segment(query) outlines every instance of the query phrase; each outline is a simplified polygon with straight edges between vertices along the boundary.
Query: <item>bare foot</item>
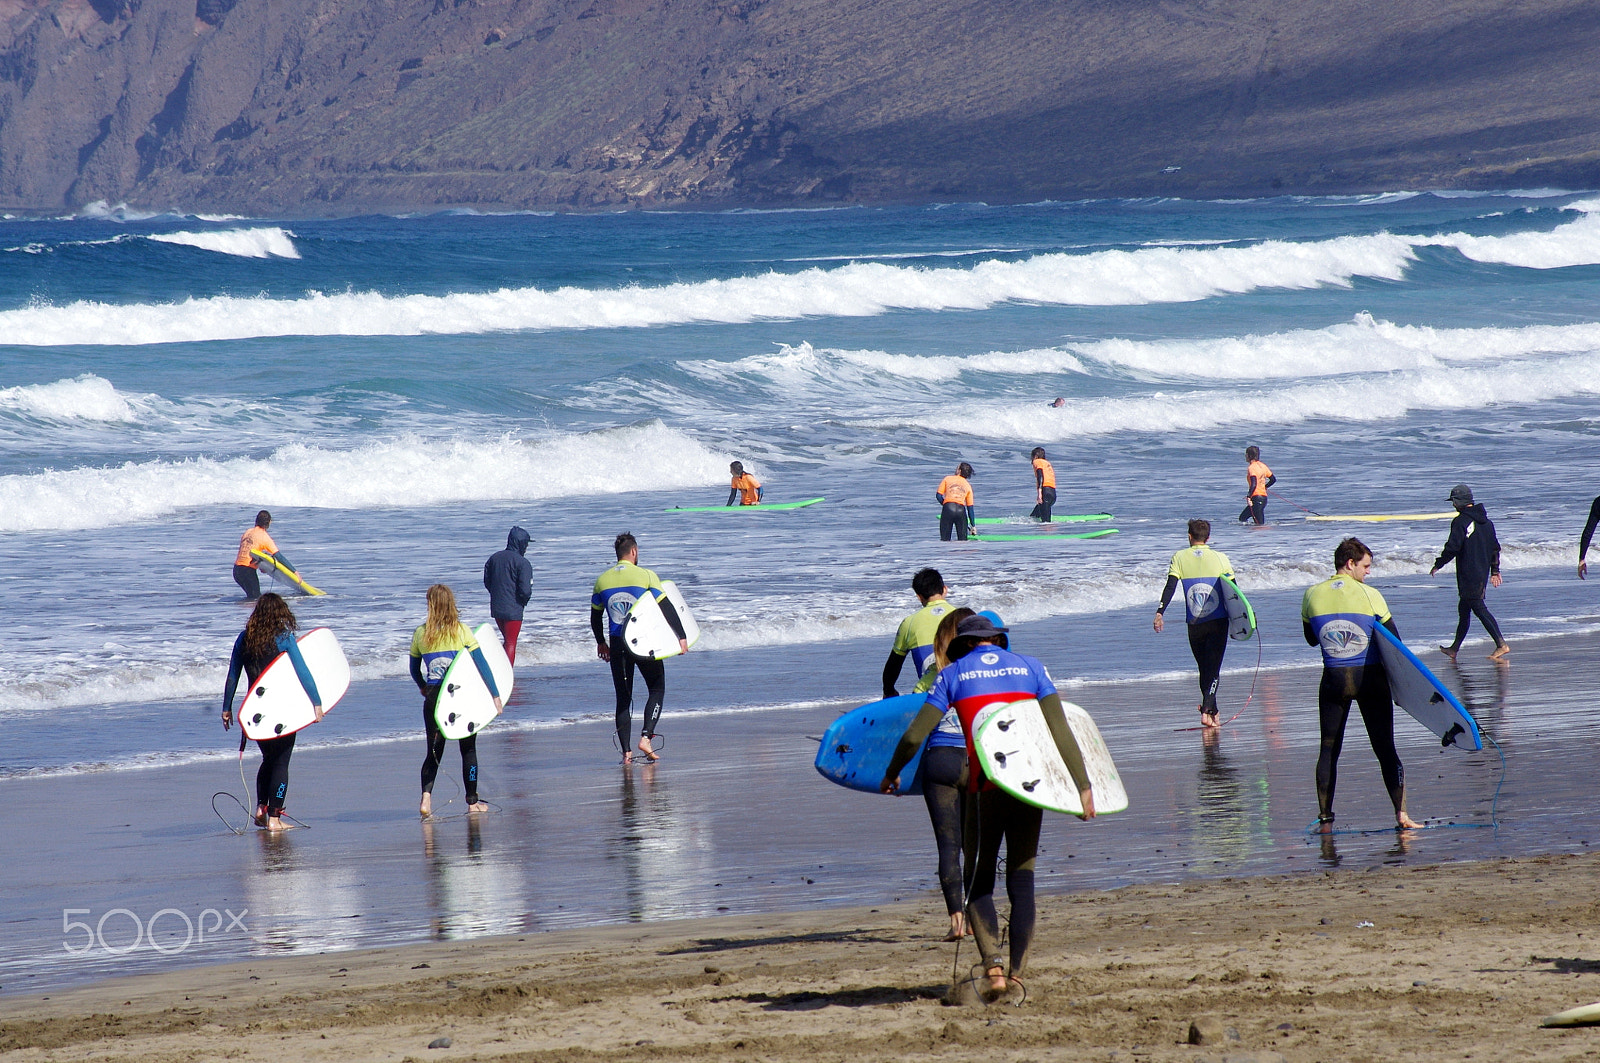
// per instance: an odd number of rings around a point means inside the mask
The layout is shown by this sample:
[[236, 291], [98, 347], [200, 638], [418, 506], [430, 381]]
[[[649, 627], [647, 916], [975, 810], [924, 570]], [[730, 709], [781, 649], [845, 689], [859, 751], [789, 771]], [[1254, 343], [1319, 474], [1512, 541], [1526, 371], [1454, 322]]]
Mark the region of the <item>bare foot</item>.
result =
[[1508, 643], [1502, 643], [1494, 649], [1488, 656], [1490, 660], [1499, 660], [1509, 655], [1511, 649]]
[[489, 807], [486, 802], [478, 801], [468, 805], [467, 811], [470, 813], [480, 813], [489, 811]]
[[431, 815], [431, 793], [423, 793], [420, 801], [419, 812], [421, 816], [426, 817]]
[[1402, 830], [1417, 829], [1421, 829], [1424, 825], [1414, 820], [1404, 811], [1400, 811], [1396, 815], [1397, 828]]
[[1220, 728], [1221, 725], [1218, 712], [1201, 709], [1201, 725], [1203, 729], [1213, 729]]
[[265, 827], [267, 822], [267, 817], [265, 805], [259, 805], [253, 817], [255, 824], [261, 827]]
[[641, 736], [638, 745], [639, 750], [649, 761], [654, 762], [659, 760], [661, 756], [653, 751], [653, 746], [648, 737]]
[[950, 930], [943, 940], [947, 942], [957, 941], [968, 934], [966, 927], [963, 913], [959, 912], [950, 914]]
[[284, 831], [290, 828], [282, 822], [281, 818], [272, 816], [268, 816], [265, 822], [264, 829], [269, 832], [279, 832]]
[[1457, 658], [1458, 647], [1443, 645], [1439, 645], [1440, 652], [1453, 661]]
[[633, 763], [633, 757], [631, 752], [624, 752], [621, 762], [623, 766], [631, 766]]
[[989, 981], [988, 990], [991, 994], [1003, 995], [1007, 992], [1008, 984], [1003, 968], [997, 965], [987, 968], [986, 975]]

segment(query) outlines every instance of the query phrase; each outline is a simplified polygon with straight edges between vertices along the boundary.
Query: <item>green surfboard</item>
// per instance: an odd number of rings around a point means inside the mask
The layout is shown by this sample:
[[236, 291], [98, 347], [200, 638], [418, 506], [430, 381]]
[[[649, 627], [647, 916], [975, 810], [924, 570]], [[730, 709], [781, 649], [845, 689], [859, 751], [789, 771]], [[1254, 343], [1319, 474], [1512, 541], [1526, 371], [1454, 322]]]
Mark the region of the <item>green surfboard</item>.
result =
[[818, 497], [793, 502], [768, 504], [762, 503], [751, 505], [679, 507], [667, 507], [664, 512], [697, 513], [703, 512], [712, 513], [727, 512], [784, 511], [800, 509], [822, 502], [824, 498]]
[[1118, 533], [1118, 529], [1110, 528], [1078, 533], [1032, 534], [973, 534], [969, 537], [974, 541], [989, 542], [1037, 541], [1044, 540], [1071, 540], [1094, 539]]
[[[1103, 521], [1114, 519], [1110, 513], [1098, 513], [1096, 514], [1070, 515], [1057, 515], [1052, 517], [1052, 523], [1065, 523]], [[1018, 524], [1031, 523], [1035, 525], [1043, 524], [1030, 517], [988, 517], [977, 519], [977, 524]]]

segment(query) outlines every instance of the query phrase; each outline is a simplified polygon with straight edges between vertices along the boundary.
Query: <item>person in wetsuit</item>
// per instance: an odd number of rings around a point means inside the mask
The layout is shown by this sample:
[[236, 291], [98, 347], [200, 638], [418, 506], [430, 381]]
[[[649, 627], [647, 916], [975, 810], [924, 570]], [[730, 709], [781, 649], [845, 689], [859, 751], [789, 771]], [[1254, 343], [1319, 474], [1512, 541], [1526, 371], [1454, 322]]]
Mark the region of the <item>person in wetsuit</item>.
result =
[[920, 688], [922, 679], [929, 674], [932, 667], [935, 633], [940, 621], [953, 608], [945, 597], [948, 590], [939, 571], [930, 567], [921, 569], [914, 574], [911, 586], [921, 605], [920, 610], [901, 621], [881, 678], [884, 699], [898, 696], [896, 685], [907, 657], [911, 658]]
[[741, 462], [735, 461], [730, 464], [731, 481], [729, 498], [725, 506], [732, 507], [737, 500], [739, 505], [756, 505], [760, 503], [764, 492], [761, 484], [750, 474], [746, 472]]
[[1320, 647], [1324, 666], [1318, 694], [1321, 741], [1316, 776], [1319, 809], [1318, 824], [1325, 833], [1332, 830], [1337, 767], [1352, 699], [1358, 706], [1395, 811], [1397, 830], [1420, 827], [1405, 811], [1404, 770], [1394, 743], [1394, 709], [1388, 678], [1373, 644], [1373, 627], [1380, 622], [1398, 636], [1398, 630], [1382, 594], [1364, 585], [1372, 566], [1372, 553], [1359, 539], [1349, 538], [1339, 543], [1334, 555], [1335, 575], [1305, 591], [1302, 604], [1303, 632], [1308, 644]]
[[[426, 741], [426, 751], [420, 774], [422, 795], [418, 812], [425, 817], [431, 815], [431, 794], [448, 740], [439, 729], [434, 715], [442, 683], [458, 653], [469, 652], [498, 710], [502, 708], [501, 696], [493, 674], [472, 631], [460, 620], [456, 601], [450, 586], [435, 583], [427, 590], [427, 619], [413, 633], [409, 651], [409, 673], [423, 695], [423, 713]], [[469, 812], [487, 812], [489, 806], [478, 798], [479, 766], [476, 751], [476, 733], [459, 740], [465, 796]]]
[[936, 498], [941, 503], [940, 532], [940, 541], [951, 541], [953, 532], [956, 539], [963, 541], [968, 540], [969, 528], [975, 528], [974, 497], [970, 481], [974, 474], [972, 466], [966, 462], [960, 462], [955, 473], [944, 478], [936, 490]]
[[1080, 750], [1066, 721], [1057, 692], [1041, 661], [1008, 651], [1006, 629], [995, 625], [986, 617], [977, 615], [960, 620], [948, 649], [951, 664], [940, 672], [924, 705], [899, 742], [879, 788], [886, 793], [899, 789], [899, 773], [950, 711], [954, 710], [963, 733], [968, 759], [968, 797], [977, 800], [965, 846], [968, 871], [967, 918], [981, 954], [988, 995], [998, 996], [1008, 992], [1008, 974], [1001, 952], [1001, 938], [993, 896], [1000, 847], [1003, 841], [1007, 850], [1006, 887], [1011, 904], [1009, 923], [1009, 980], [1021, 982], [1035, 925], [1034, 870], [1043, 813], [1038, 807], [1021, 802], [989, 781], [979, 766], [973, 742], [976, 715], [987, 706], [1036, 698], [1063, 760], [1080, 792], [1084, 820], [1094, 817], [1093, 793]]
[[[314, 718], [319, 721], [323, 718], [322, 701], [315, 682], [295, 640], [296, 619], [282, 597], [272, 592], [260, 596], [244, 629], [236, 639], [232, 649], [223, 698], [222, 721], [226, 731], [233, 723], [233, 703], [241, 673], [247, 678], [248, 686], [253, 687], [267, 667], [281, 654], [287, 654], [298, 678], [313, 707]], [[289, 765], [298, 731], [276, 737], [256, 740], [263, 759], [256, 778], [257, 805], [253, 818], [257, 825], [274, 832], [286, 829], [282, 821], [287, 789]]]
[[664, 663], [658, 659], [634, 657], [627, 649], [622, 628], [635, 602], [646, 593], [653, 594], [679, 643], [681, 652], [689, 652], [685, 630], [672, 602], [664, 594], [657, 574], [638, 565], [638, 545], [634, 536], [624, 531], [613, 542], [618, 563], [602, 572], [594, 584], [591, 600], [590, 622], [600, 660], [609, 662], [616, 695], [615, 726], [625, 766], [632, 764], [631, 737], [633, 675], [635, 667], [646, 682], [647, 691], [638, 749], [649, 761], [660, 760], [652, 744], [664, 700], [665, 682]]
[[271, 514], [263, 509], [257, 513], [254, 525], [241, 536], [239, 548], [233, 568], [233, 578], [245, 593], [247, 600], [258, 600], [261, 596], [258, 568], [258, 562], [251, 554], [252, 549], [276, 556], [278, 552], [277, 546], [268, 532], [272, 519]]
[[1580, 537], [1578, 568], [1578, 575], [1580, 579], [1586, 579], [1587, 568], [1586, 561], [1586, 555], [1590, 546], [1597, 526], [1600, 526], [1600, 495], [1593, 500], [1586, 523]]
[[1475, 503], [1469, 485], [1458, 484], [1450, 491], [1449, 500], [1459, 512], [1452, 521], [1446, 545], [1430, 570], [1430, 577], [1451, 561], [1455, 560], [1458, 591], [1458, 623], [1453, 642], [1439, 649], [1451, 659], [1455, 658], [1468, 631], [1471, 618], [1474, 614], [1494, 641], [1495, 647], [1488, 657], [1499, 661], [1511, 652], [1496, 620], [1486, 607], [1485, 596], [1487, 587], [1501, 587], [1500, 562], [1501, 549], [1494, 527], [1481, 503]]
[[490, 612], [501, 633], [503, 646], [509, 661], [515, 663], [516, 647], [524, 617], [525, 607], [531, 598], [532, 567], [525, 554], [530, 541], [530, 534], [518, 525], [509, 530], [506, 548], [493, 554], [484, 565], [483, 584], [490, 594]]
[[1270, 469], [1260, 459], [1260, 448], [1254, 445], [1247, 447], [1245, 454], [1247, 462], [1247, 487], [1246, 506], [1241, 512], [1238, 519], [1241, 524], [1252, 521], [1259, 526], [1265, 524], [1265, 509], [1268, 499], [1268, 489], [1276, 483], [1276, 478]]
[[1199, 670], [1199, 682], [1202, 698], [1199, 708], [1202, 728], [1220, 727], [1217, 693], [1221, 668], [1229, 637], [1229, 621], [1219, 583], [1220, 578], [1234, 579], [1231, 564], [1225, 555], [1209, 548], [1210, 523], [1202, 519], [1191, 519], [1187, 526], [1189, 546], [1173, 555], [1153, 624], [1156, 634], [1164, 630], [1164, 613], [1178, 587], [1183, 588], [1189, 643]]
[[1052, 464], [1047, 460], [1044, 448], [1035, 446], [1030, 454], [1036, 482], [1036, 504], [1031, 513], [1034, 518], [1043, 523], [1052, 523], [1051, 509], [1057, 500], [1056, 479]]

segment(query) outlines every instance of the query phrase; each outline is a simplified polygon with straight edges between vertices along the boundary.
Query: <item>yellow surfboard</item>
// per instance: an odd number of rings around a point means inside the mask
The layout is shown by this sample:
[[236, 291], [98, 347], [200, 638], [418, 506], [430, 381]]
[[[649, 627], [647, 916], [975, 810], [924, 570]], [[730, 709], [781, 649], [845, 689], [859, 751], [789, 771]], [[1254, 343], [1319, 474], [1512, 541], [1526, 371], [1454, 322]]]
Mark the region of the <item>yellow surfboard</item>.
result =
[[1304, 518], [1308, 521], [1378, 522], [1453, 519], [1457, 514], [1452, 511], [1441, 513], [1387, 515], [1312, 515]]
[[306, 594], [314, 596], [324, 595], [324, 592], [310, 585], [294, 570], [281, 563], [272, 555], [252, 548], [251, 555], [258, 563], [258, 569], [270, 575], [277, 576], [289, 582]]

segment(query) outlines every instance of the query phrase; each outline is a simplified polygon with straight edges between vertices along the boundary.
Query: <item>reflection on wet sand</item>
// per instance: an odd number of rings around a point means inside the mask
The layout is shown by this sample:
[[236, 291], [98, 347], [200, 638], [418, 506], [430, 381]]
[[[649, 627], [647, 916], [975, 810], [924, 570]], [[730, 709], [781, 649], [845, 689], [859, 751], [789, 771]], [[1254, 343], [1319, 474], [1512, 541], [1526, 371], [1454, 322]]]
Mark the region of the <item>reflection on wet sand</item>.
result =
[[528, 908], [522, 876], [516, 862], [498, 853], [485, 851], [483, 839], [484, 826], [492, 814], [482, 813], [421, 822], [425, 862], [428, 869], [432, 936], [440, 940], [462, 940], [490, 935], [514, 933], [527, 929]]
[[305, 953], [352, 947], [360, 942], [366, 929], [360, 925], [362, 914], [369, 907], [362, 894], [362, 884], [351, 870], [315, 866], [315, 857], [302, 857], [296, 831], [268, 832], [258, 832], [255, 865], [242, 883], [257, 953]]
[[716, 905], [703, 890], [704, 880], [715, 872], [714, 840], [706, 813], [678, 809], [670, 776], [654, 762], [622, 769], [618, 820], [606, 850], [606, 860], [621, 863], [626, 917], [630, 922], [708, 914]]

